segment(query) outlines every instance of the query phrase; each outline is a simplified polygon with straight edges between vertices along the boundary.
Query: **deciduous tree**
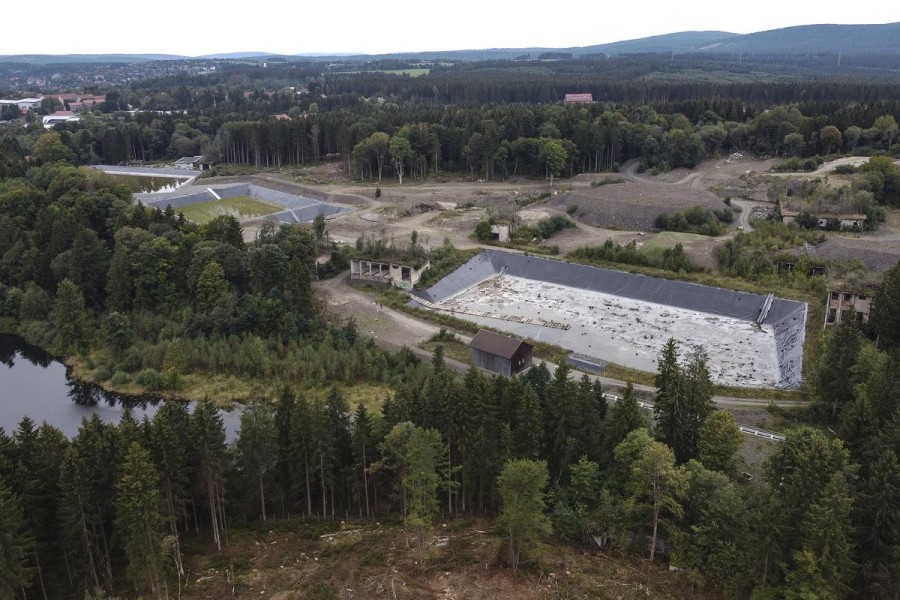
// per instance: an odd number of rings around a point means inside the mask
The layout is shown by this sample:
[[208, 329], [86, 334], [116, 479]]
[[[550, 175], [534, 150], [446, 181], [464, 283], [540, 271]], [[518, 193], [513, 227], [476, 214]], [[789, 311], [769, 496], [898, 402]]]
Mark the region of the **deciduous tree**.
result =
[[499, 519], [507, 533], [509, 545], [509, 566], [515, 573], [518, 568], [523, 550], [533, 543], [536, 537], [548, 530], [548, 521], [544, 515], [545, 505], [545, 489], [549, 480], [545, 461], [519, 460], [508, 461], [498, 477], [498, 486], [502, 505]]

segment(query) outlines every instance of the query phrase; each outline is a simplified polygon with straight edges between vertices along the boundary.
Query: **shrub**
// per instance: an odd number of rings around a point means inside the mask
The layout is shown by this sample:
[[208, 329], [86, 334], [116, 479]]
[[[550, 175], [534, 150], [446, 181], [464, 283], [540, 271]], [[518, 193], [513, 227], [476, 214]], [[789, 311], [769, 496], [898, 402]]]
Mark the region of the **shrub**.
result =
[[136, 383], [144, 388], [148, 391], [159, 391], [164, 389], [164, 379], [161, 373], [154, 369], [148, 368], [138, 373], [135, 379]]
[[635, 242], [632, 241], [623, 246], [608, 239], [603, 245], [579, 248], [570, 253], [568, 257], [581, 262], [597, 262], [602, 263], [607, 262], [627, 264], [639, 266], [653, 267], [675, 272], [681, 271], [690, 272], [698, 271], [701, 269], [694, 265], [686, 254], [681, 244], [676, 244], [674, 248], [658, 249], [647, 251], [639, 251]]
[[112, 376], [110, 380], [111, 383], [116, 386], [122, 386], [126, 385], [131, 382], [131, 378], [126, 372], [122, 371], [116, 371]]
[[725, 231], [723, 223], [732, 223], [734, 212], [729, 208], [725, 208], [720, 211], [713, 210], [697, 205], [688, 209], [669, 214], [660, 214], [655, 221], [656, 228], [663, 230], [691, 233], [710, 236], [722, 235]]
[[380, 186], [375, 188], [375, 198], [380, 198], [382, 194], [382, 192]]
[[99, 382], [108, 381], [112, 376], [112, 372], [109, 367], [102, 365], [94, 371], [93, 376], [94, 380]]

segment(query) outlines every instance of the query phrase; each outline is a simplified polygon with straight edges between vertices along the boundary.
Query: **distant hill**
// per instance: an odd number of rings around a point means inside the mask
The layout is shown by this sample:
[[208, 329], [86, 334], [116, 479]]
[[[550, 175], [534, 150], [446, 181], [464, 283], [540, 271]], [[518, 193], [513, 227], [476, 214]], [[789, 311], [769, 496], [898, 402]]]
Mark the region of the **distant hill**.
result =
[[234, 60], [255, 58], [267, 58], [271, 57], [286, 58], [285, 56], [266, 52], [235, 52], [233, 53], [223, 53], [203, 55], [195, 58], [202, 59], [213, 59]]
[[[707, 53], [788, 55], [831, 54], [858, 55], [867, 54], [900, 55], [900, 22], [895, 23], [867, 25], [805, 25], [741, 35], [722, 31], [688, 31], [584, 47], [558, 48], [541, 47], [477, 49], [409, 52], [374, 55], [339, 53], [307, 53], [290, 56], [263, 52], [242, 52], [213, 54], [197, 57], [203, 59], [222, 59], [325, 60], [329, 59], [352, 60], [394, 59], [405, 60], [451, 60], [456, 61], [511, 60], [523, 57], [534, 58], [547, 53], [569, 53], [576, 57], [594, 54], [614, 55], [652, 53]], [[0, 62], [43, 64], [75, 62], [141, 62], [157, 60], [185, 60], [193, 57], [163, 54], [94, 54], [44, 55], [43, 54], [0, 56]]]
[[30, 54], [26, 55], [10, 55], [0, 56], [0, 62], [15, 63], [27, 63], [40, 65], [62, 63], [130, 63], [166, 60], [184, 60], [192, 58], [187, 56], [164, 54], [80, 54], [58, 55]]
[[842, 53], [846, 55], [873, 54], [900, 54], [900, 22], [880, 25], [806, 25], [773, 30], [726, 38], [699, 48], [698, 51], [736, 53], [740, 52], [756, 54], [768, 53], [801, 54]]
[[680, 53], [695, 52], [704, 47], [741, 36], [733, 33], [718, 31], [689, 31], [648, 37], [593, 46], [570, 49], [575, 55], [594, 54], [605, 54], [612, 55], [621, 54], [660, 53], [671, 52]]

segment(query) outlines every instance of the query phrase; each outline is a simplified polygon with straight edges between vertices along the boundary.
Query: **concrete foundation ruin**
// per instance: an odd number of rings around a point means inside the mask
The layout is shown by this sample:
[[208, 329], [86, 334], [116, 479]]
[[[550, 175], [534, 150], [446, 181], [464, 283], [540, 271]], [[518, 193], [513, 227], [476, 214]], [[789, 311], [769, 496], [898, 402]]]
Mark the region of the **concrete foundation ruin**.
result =
[[709, 357], [708, 365], [714, 382], [745, 387], [794, 387], [801, 381], [807, 305], [801, 302], [652, 277], [494, 250], [486, 250], [427, 290], [413, 292], [414, 302], [423, 307], [450, 312], [455, 316], [524, 337], [555, 344], [574, 352], [645, 371], [655, 372], [660, 349], [670, 337], [677, 339], [683, 351], [695, 345], [703, 346]]
[[386, 285], [393, 285], [400, 288], [410, 290], [418, 281], [431, 264], [427, 261], [418, 265], [393, 263], [389, 261], [360, 258], [352, 258], [350, 264], [350, 282], [355, 282]]
[[194, 185], [181, 188], [173, 192], [162, 194], [134, 194], [134, 199], [148, 206], [163, 209], [170, 205], [176, 209], [193, 204], [240, 197], [248, 197], [275, 206], [285, 209], [262, 218], [265, 220], [273, 220], [286, 224], [312, 222], [320, 213], [327, 218], [351, 210], [348, 208], [323, 202], [299, 195], [283, 192], [263, 186], [249, 183], [232, 183], [206, 186]]

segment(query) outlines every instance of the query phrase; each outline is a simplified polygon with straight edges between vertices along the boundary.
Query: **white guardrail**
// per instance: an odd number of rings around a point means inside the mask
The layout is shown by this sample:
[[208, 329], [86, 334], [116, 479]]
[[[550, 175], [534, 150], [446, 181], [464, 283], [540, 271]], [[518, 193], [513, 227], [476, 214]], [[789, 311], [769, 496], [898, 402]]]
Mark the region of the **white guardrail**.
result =
[[[739, 429], [743, 434], [764, 439], [766, 440], [780, 443], [785, 441], [785, 436], [776, 433], [761, 429], [743, 425], [739, 425]], [[638, 405], [643, 409], [651, 411], [654, 409], [654, 404], [643, 401], [637, 401]], [[606, 400], [616, 402], [622, 398], [617, 395], [604, 392], [603, 396]]]

